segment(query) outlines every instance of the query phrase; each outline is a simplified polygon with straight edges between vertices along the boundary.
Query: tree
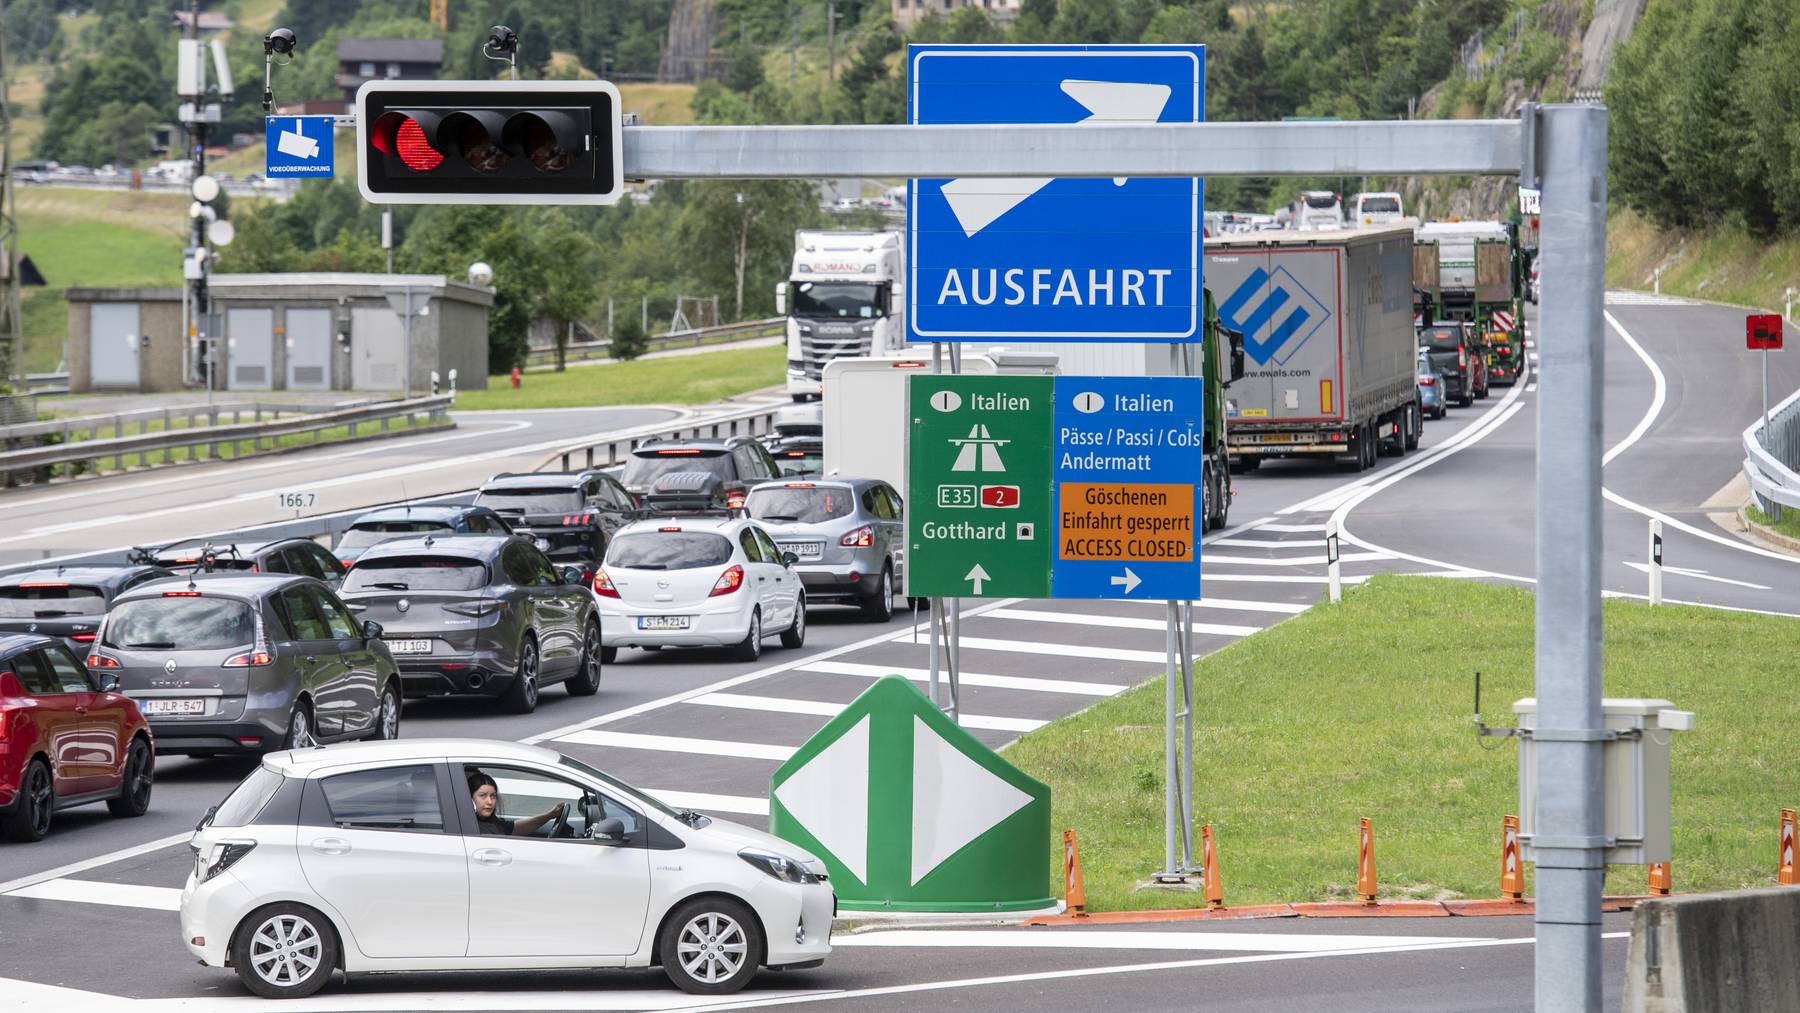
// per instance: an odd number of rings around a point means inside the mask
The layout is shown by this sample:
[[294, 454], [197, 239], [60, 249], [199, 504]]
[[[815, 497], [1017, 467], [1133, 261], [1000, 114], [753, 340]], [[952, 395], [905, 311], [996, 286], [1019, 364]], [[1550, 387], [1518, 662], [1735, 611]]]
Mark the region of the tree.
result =
[[629, 361], [639, 358], [648, 349], [648, 338], [637, 316], [627, 313], [624, 318], [616, 322], [609, 346], [610, 357], [616, 360]]
[[679, 239], [689, 249], [689, 268], [703, 284], [732, 289], [734, 320], [746, 319], [747, 286], [751, 294], [747, 303], [757, 311], [773, 311], [773, 286], [786, 272], [795, 230], [815, 223], [820, 215], [816, 192], [810, 182], [798, 180], [724, 181], [694, 183], [680, 220]]
[[593, 241], [575, 227], [568, 214], [553, 209], [531, 231], [530, 259], [533, 265], [526, 279], [534, 317], [548, 320], [552, 324], [556, 346], [556, 371], [564, 371], [569, 332], [573, 323], [584, 319], [591, 310], [595, 299], [592, 264], [595, 248]]

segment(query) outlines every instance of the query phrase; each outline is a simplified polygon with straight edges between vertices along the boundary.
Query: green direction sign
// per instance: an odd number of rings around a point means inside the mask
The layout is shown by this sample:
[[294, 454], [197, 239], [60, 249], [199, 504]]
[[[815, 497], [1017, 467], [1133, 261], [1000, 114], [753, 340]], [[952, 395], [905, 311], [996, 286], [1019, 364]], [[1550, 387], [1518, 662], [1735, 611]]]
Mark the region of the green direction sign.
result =
[[886, 676], [875, 683], [809, 739], [772, 777], [770, 832], [811, 851], [825, 862], [841, 907], [858, 910], [969, 911], [1041, 910], [1055, 905], [1049, 890], [1050, 789], [1015, 768], [946, 716], [903, 677]]
[[909, 376], [906, 595], [917, 597], [1050, 597], [1050, 575], [1056, 533], [1051, 525], [1051, 454], [1053, 376], [927, 375]]

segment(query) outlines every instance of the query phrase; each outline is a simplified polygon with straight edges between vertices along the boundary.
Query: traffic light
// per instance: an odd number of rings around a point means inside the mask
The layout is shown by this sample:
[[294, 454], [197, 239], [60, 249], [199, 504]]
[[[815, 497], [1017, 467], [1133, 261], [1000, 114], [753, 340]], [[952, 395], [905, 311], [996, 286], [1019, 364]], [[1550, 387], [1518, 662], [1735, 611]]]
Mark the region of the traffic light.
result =
[[373, 204], [613, 204], [623, 196], [620, 99], [615, 85], [599, 81], [370, 81], [357, 92], [358, 184], [364, 199]]

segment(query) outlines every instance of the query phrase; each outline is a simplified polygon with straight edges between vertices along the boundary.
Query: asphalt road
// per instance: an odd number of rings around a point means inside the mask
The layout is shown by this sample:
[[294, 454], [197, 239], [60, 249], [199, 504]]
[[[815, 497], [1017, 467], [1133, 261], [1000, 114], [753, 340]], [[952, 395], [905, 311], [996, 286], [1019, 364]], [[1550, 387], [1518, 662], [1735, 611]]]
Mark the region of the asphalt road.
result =
[[306, 490], [319, 494], [318, 514], [470, 489], [498, 471], [535, 469], [553, 449], [582, 439], [676, 418], [688, 410], [662, 407], [619, 407], [511, 412], [457, 412], [455, 430], [413, 436], [325, 446], [238, 461], [190, 465], [143, 473], [82, 480], [41, 490], [19, 489], [0, 492], [0, 565], [143, 544], [161, 544], [188, 536], [290, 519], [294, 513], [277, 508], [276, 492]]
[[[1256, 922], [1051, 930], [968, 926], [951, 932], [847, 936], [823, 969], [761, 976], [741, 1001], [835, 1009], [915, 1009], [927, 1004], [1008, 1011], [1030, 1005], [1172, 1009], [1501, 1010], [1531, 1006], [1531, 920], [1442, 918]], [[1212, 651], [1309, 607], [1323, 595], [1323, 527], [1336, 514], [1354, 539], [1343, 555], [1348, 581], [1388, 571], [1531, 577], [1535, 387], [1528, 383], [1426, 426], [1422, 449], [1360, 476], [1319, 464], [1272, 464], [1240, 480], [1230, 528], [1207, 538], [1206, 601], [1196, 611], [1195, 653]], [[876, 626], [843, 609], [816, 610], [804, 649], [771, 648], [756, 667], [732, 662], [722, 652], [623, 651], [594, 698], [576, 699], [552, 689], [533, 716], [506, 716], [484, 701], [409, 702], [402, 733], [525, 739], [560, 749], [677, 802], [758, 827], [766, 825], [768, 779], [781, 757], [828, 720], [804, 709], [850, 701], [877, 675], [899, 670], [919, 678], [928, 661], [924, 635], [906, 615]], [[185, 832], [247, 772], [244, 763], [171, 759], [161, 765], [151, 814], [134, 822], [111, 819], [102, 808], [63, 813], [45, 843], [0, 846], [0, 988], [23, 1009], [234, 1009], [250, 1003], [226, 972], [196, 967], [177, 940], [171, 901], [189, 866]], [[1158, 674], [1162, 635], [1154, 603], [997, 601], [965, 603], [963, 713], [993, 720], [973, 733], [992, 745]], [[1734, 394], [1716, 420], [1700, 409], [1743, 382], [1738, 372], [1673, 354], [1700, 329], [1723, 331], [1732, 312], [1709, 307], [1617, 306], [1611, 310], [1665, 375], [1662, 407], [1606, 471], [1609, 489], [1711, 535], [1701, 504], [1732, 476], [1747, 403]], [[667, 989], [658, 971], [572, 974], [361, 976], [292, 1009], [676, 1009], [693, 1001]], [[1670, 542], [1671, 560], [1769, 588], [1669, 579], [1669, 595], [1725, 605], [1795, 612], [1796, 566], [1684, 532]], [[1608, 336], [1607, 444], [1617, 444], [1640, 427], [1655, 400], [1654, 372], [1615, 334]], [[1643, 516], [1608, 505], [1607, 588], [1642, 592], [1642, 575], [1622, 564], [1642, 557]], [[1606, 942], [1608, 1002], [1617, 1003], [1624, 940]], [[464, 473], [498, 468], [497, 457], [465, 462]]]

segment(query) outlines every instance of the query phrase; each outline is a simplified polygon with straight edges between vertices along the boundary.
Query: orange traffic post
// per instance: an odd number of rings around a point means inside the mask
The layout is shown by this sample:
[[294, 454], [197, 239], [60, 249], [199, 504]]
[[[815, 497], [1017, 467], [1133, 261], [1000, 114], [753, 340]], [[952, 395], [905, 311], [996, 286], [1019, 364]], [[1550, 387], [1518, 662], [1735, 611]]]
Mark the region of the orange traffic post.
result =
[[1375, 863], [1373, 851], [1373, 840], [1372, 821], [1366, 817], [1360, 819], [1359, 850], [1358, 892], [1364, 904], [1373, 906], [1376, 902], [1377, 890]]
[[1800, 876], [1797, 876], [1796, 867], [1797, 833], [1797, 822], [1796, 809], [1784, 808], [1780, 812], [1780, 838], [1777, 882], [1784, 885], [1800, 885]]
[[1207, 907], [1213, 909], [1223, 909], [1223, 888], [1217, 859], [1212, 825], [1209, 823], [1202, 826], [1202, 872], [1205, 898]]
[[1064, 832], [1065, 898], [1067, 908], [1074, 916], [1085, 916], [1085, 892], [1080, 864], [1076, 831], [1067, 828]]
[[1520, 821], [1517, 815], [1507, 815], [1503, 817], [1502, 842], [1502, 873], [1500, 883], [1501, 898], [1517, 902], [1523, 902], [1524, 877], [1518, 840]]
[[1669, 896], [1672, 890], [1672, 876], [1669, 863], [1650, 863], [1648, 871], [1648, 882], [1649, 892], [1655, 896]]

